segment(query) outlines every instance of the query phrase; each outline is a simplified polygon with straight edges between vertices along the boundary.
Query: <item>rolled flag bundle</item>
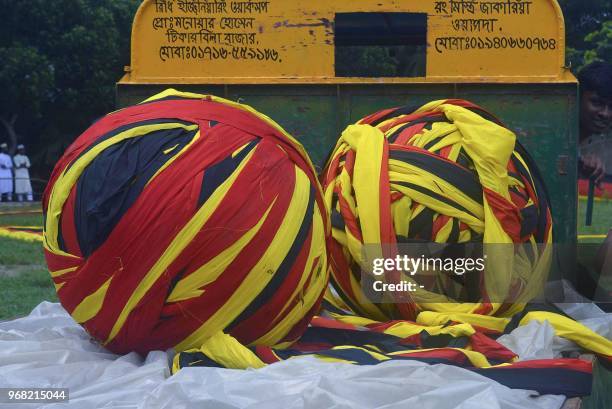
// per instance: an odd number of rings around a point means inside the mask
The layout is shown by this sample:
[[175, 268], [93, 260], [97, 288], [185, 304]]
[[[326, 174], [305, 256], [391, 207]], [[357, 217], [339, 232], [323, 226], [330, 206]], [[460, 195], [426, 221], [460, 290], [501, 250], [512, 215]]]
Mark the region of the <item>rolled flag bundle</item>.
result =
[[[444, 100], [430, 103], [418, 108], [405, 107], [385, 110], [366, 117], [344, 131], [332, 153], [321, 176], [326, 202], [331, 211], [332, 237], [330, 248], [331, 281], [334, 289], [327, 296], [333, 304], [361, 316], [382, 321], [390, 319], [416, 319], [420, 311], [430, 311], [505, 316], [513, 315], [540, 290], [546, 279], [550, 265], [552, 234], [552, 218], [546, 191], [535, 164], [513, 134], [501, 122], [478, 106], [462, 100]], [[438, 288], [440, 280], [431, 276], [425, 288], [401, 294], [386, 294], [380, 303], [372, 302], [365, 285], [370, 259], [364, 255], [375, 245], [381, 248], [375, 253], [393, 258], [400, 243], [437, 243], [441, 245], [479, 243], [485, 254], [484, 269], [477, 282], [477, 300], [461, 303]], [[401, 271], [385, 272], [385, 281], [392, 284], [415, 279]], [[446, 280], [455, 285], [467, 285], [455, 276]]]
[[328, 282], [326, 241], [329, 225], [321, 190], [313, 166], [301, 145], [268, 117], [247, 106], [215, 97], [168, 90], [137, 105], [112, 113], [96, 122], [69, 147], [54, 169], [44, 196], [44, 244], [47, 263], [63, 307], [96, 339], [115, 353], [206, 347], [207, 343], [283, 346], [298, 339], [317, 310]]

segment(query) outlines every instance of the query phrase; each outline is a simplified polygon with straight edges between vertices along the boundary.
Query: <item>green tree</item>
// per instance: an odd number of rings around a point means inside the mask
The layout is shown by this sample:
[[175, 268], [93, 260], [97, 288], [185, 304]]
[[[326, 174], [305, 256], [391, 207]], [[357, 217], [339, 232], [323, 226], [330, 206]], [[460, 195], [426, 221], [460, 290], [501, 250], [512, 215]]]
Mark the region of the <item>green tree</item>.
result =
[[[0, 68], [0, 82], [4, 87], [0, 102], [4, 127], [12, 145], [20, 141], [27, 142], [40, 148], [57, 146], [61, 150], [94, 120], [113, 109], [115, 83], [121, 76], [123, 67], [129, 63], [131, 23], [140, 0], [0, 0], [0, 6], [3, 11], [3, 21], [0, 27], [0, 57], [4, 66]], [[13, 130], [9, 131], [5, 122], [12, 126]]]
[[606, 32], [605, 27], [612, 19], [612, 0], [590, 0], [586, 1], [566, 0], [558, 0], [564, 12], [566, 29], [567, 47], [567, 61], [575, 70], [579, 70], [583, 66], [596, 59], [606, 59], [610, 62], [609, 55], [605, 53], [606, 46], [609, 50], [610, 38], [605, 36], [609, 34], [609, 28]]
[[585, 39], [588, 43], [594, 47], [586, 51], [584, 55], [584, 59], [586, 64], [596, 61], [603, 61], [612, 62], [612, 20], [604, 22], [600, 30], [595, 31], [587, 35]]
[[44, 102], [51, 96], [54, 86], [54, 77], [53, 68], [47, 58], [39, 54], [35, 48], [24, 46], [17, 46], [8, 48], [0, 48], [0, 85], [3, 95], [0, 101], [0, 122], [4, 128], [13, 149], [20, 138], [17, 129], [17, 121], [21, 118], [40, 119]]

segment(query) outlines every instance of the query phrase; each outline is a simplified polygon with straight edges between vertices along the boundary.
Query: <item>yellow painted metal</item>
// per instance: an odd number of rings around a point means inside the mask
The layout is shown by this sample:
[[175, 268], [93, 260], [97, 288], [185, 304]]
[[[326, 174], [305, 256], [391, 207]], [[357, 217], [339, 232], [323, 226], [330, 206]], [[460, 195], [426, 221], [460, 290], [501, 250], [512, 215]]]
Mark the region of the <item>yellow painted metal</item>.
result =
[[[564, 65], [565, 54], [565, 30], [562, 12], [556, 0], [275, 0], [145, 0], [137, 12], [133, 26], [131, 64], [120, 84], [312, 84], [355, 83], [492, 82], [515, 83], [546, 82], [576, 82], [575, 78]], [[335, 78], [334, 22], [335, 14], [353, 12], [402, 12], [427, 14], [426, 76], [415, 78]]]

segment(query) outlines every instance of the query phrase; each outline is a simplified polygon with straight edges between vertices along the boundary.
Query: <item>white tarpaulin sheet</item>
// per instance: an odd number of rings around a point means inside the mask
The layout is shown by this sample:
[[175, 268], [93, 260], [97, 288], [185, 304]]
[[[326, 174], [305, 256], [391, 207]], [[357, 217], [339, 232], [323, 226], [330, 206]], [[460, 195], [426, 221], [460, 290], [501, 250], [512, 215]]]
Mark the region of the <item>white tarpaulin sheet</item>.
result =
[[[406, 361], [387, 362], [374, 366], [323, 363], [310, 358], [292, 359], [257, 370], [233, 370], [214, 368], [188, 368], [171, 377], [169, 370], [169, 356], [164, 352], [152, 352], [144, 360], [136, 354], [118, 356], [108, 352], [92, 341], [83, 329], [77, 325], [60, 305], [43, 302], [27, 317], [0, 324], [0, 387], [24, 388], [38, 387], [69, 388], [70, 403], [47, 404], [44, 408], [156, 408], [283, 408], [399, 408], [414, 407], [420, 409], [559, 409], [564, 401], [562, 396], [536, 396], [535, 392], [510, 389], [475, 373], [457, 367]], [[547, 324], [533, 324], [507, 335], [503, 342], [528, 358], [550, 357], [558, 353], [555, 337]], [[590, 319], [592, 326], [610, 331], [611, 317], [604, 314]], [[21, 409], [41, 406], [21, 403], [2, 407]]]

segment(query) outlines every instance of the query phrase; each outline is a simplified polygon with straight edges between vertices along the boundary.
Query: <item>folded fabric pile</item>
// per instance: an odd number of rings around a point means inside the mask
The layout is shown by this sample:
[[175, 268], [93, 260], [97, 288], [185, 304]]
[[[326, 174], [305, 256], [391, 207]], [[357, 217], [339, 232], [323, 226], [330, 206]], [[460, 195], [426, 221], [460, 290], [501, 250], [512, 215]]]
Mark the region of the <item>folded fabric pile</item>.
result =
[[[542, 394], [564, 395], [568, 397], [585, 396], [591, 394], [592, 376], [592, 363], [580, 359], [568, 358], [524, 360], [496, 339], [532, 322], [547, 323], [553, 327], [555, 336], [571, 341], [585, 350], [597, 353], [603, 365], [612, 369], [612, 341], [604, 337], [560, 312], [544, 311], [547, 307], [540, 305], [533, 306], [510, 319], [457, 313], [444, 315], [422, 312], [417, 322], [403, 321], [379, 322], [360, 317], [347, 315], [339, 311], [326, 313], [326, 317], [315, 317], [308, 329], [298, 342], [287, 349], [276, 349], [262, 346], [249, 348], [236, 344], [191, 350], [176, 354], [173, 364], [174, 373], [185, 367], [209, 366], [239, 369], [256, 368], [293, 358], [309, 356], [325, 362], [341, 362], [362, 365], [374, 365], [393, 360], [408, 360], [434, 364], [444, 364], [460, 367], [480, 374], [511, 388], [534, 390]], [[327, 305], [328, 311], [334, 311], [333, 307]]]

